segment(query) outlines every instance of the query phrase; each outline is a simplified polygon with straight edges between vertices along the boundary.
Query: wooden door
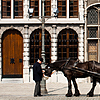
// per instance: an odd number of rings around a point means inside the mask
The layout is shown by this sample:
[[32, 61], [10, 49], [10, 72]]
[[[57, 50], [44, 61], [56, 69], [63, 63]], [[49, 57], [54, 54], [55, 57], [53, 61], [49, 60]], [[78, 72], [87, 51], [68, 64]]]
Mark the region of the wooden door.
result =
[[15, 30], [10, 30], [6, 31], [3, 35], [2, 40], [2, 57], [3, 61], [2, 59], [3, 71], [3, 78], [10, 78], [8, 77], [13, 78], [22, 78], [23, 76], [23, 62], [22, 64], [23, 58], [23, 39], [19, 31]]

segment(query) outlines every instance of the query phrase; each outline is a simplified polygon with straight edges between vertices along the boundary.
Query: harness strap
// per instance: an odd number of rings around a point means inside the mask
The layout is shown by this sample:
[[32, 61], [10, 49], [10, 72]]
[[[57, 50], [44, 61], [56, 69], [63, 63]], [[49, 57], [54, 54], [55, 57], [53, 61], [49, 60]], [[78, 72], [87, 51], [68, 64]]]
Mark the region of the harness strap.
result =
[[93, 69], [92, 69], [94, 72], [95, 68], [95, 61], [93, 61]]
[[62, 68], [61, 67], [65, 66], [64, 67], [68, 64], [68, 63], [70, 59], [71, 58], [68, 58], [65, 63], [64, 63], [60, 66], [60, 69], [64, 69]]

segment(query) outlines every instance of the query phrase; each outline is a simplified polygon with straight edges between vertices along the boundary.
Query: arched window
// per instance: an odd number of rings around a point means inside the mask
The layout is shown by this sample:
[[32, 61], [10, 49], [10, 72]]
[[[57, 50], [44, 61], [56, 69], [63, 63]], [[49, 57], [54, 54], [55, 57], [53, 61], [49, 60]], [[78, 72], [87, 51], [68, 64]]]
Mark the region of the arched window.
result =
[[[40, 56], [41, 58], [42, 44], [42, 30], [36, 30], [31, 34], [30, 41], [30, 65], [34, 64], [37, 60]], [[51, 61], [51, 38], [49, 33], [45, 30], [45, 59], [46, 63], [50, 63]]]
[[70, 29], [69, 30], [65, 29], [66, 30], [63, 30], [59, 33], [58, 38], [58, 45], [57, 43], [58, 47], [58, 53], [57, 57], [58, 55], [58, 60], [62, 60], [66, 59], [70, 57], [70, 58], [77, 59], [78, 57], [78, 36], [75, 31], [74, 31]]
[[100, 40], [100, 8], [99, 10], [100, 6], [100, 5], [95, 5], [93, 6], [88, 8], [87, 13], [88, 11], [87, 16], [87, 34], [88, 48], [88, 60], [91, 60], [100, 61], [99, 58], [100, 60], [99, 53], [98, 51], [100, 51], [100, 46], [99, 48], [100, 42], [99, 44]]

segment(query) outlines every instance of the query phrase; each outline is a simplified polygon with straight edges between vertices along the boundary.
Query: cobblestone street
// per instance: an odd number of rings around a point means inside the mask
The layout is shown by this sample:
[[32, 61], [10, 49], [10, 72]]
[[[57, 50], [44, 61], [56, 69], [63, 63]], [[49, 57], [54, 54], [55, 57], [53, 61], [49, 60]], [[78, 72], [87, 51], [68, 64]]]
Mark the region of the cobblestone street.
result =
[[[82, 96], [76, 97], [75, 96], [69, 97], [65, 97], [66, 92], [67, 94], [67, 89], [68, 89], [66, 84], [58, 83], [47, 83], [46, 89], [47, 87], [48, 94], [41, 97], [34, 97], [33, 95], [33, 91], [35, 84], [33, 83], [16, 83], [18, 84], [14, 83], [0, 83], [0, 100], [40, 100], [38, 99], [43, 100], [100, 100], [100, 86], [98, 83], [95, 90], [95, 92], [94, 97], [86, 97], [86, 95], [90, 89], [92, 85], [93, 84], [87, 83], [78, 83], [79, 88], [81, 95]], [[73, 95], [74, 93], [74, 89], [72, 85]]]

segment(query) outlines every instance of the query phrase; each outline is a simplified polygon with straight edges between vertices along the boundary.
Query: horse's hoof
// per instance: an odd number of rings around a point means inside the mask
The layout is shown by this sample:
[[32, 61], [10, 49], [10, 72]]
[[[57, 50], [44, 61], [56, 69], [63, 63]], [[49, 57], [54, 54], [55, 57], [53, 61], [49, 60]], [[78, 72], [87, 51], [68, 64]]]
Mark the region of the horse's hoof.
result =
[[80, 93], [75, 93], [74, 96], [80, 96]]
[[87, 96], [88, 97], [93, 97], [93, 94], [92, 93], [88, 93]]
[[64, 96], [68, 97], [72, 97], [72, 94], [67, 94]]

